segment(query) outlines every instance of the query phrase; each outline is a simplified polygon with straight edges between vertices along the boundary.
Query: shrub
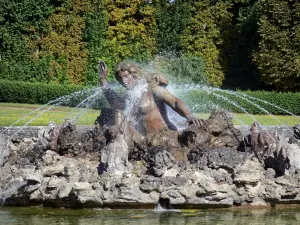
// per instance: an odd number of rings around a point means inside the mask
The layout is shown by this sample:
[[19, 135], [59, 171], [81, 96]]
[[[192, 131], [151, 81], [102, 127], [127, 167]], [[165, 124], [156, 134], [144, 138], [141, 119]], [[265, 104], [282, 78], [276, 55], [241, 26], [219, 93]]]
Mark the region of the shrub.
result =
[[262, 114], [285, 115], [291, 114], [300, 115], [300, 109], [299, 105], [300, 97], [300, 93], [284, 92], [251, 91], [238, 91], [236, 92], [225, 90], [209, 88], [199, 88], [198, 90], [194, 89], [189, 91], [185, 91], [189, 88], [179, 87], [174, 90], [183, 90], [176, 93], [177, 96], [183, 99], [194, 112], [209, 112], [214, 109], [219, 108], [236, 113]]
[[[193, 112], [209, 112], [216, 108], [220, 108], [237, 113], [261, 114], [286, 115], [290, 113], [296, 115], [300, 115], [300, 109], [299, 105], [300, 99], [300, 93], [284, 92], [250, 91], [239, 91], [235, 92], [231, 91], [214, 88], [196, 86], [191, 88], [187, 85], [181, 85], [177, 86], [173, 86], [172, 92], [178, 97], [184, 100]], [[33, 104], [45, 104], [56, 99], [61, 98], [61, 101], [56, 101], [61, 105], [66, 105], [74, 107], [81, 103], [80, 107], [87, 107], [100, 109], [107, 106], [108, 103], [102, 93], [101, 88], [90, 88], [82, 86], [68, 85], [50, 84], [0, 80], [0, 102], [24, 103]], [[117, 90], [119, 95], [123, 95], [122, 90]], [[60, 97], [65, 96], [64, 98]]]
[[24, 103], [33, 104], [44, 104], [56, 99], [62, 96], [69, 95], [74, 92], [84, 89], [84, 86], [69, 85], [51, 84], [37, 83], [33, 83], [18, 81], [14, 81], [0, 80], [0, 102]]

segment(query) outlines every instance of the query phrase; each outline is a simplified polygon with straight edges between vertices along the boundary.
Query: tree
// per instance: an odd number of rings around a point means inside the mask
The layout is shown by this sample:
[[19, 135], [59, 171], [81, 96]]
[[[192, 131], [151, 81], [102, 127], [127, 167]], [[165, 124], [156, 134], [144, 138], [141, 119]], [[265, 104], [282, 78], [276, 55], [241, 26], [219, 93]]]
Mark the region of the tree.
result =
[[86, 15], [86, 26], [84, 36], [84, 40], [87, 44], [88, 54], [88, 64], [86, 74], [86, 79], [85, 84], [89, 84], [96, 85], [98, 82], [98, 60], [104, 57], [105, 48], [104, 48], [106, 37], [106, 33], [108, 25], [108, 14], [105, 8], [102, 0], [91, 0], [91, 9]]
[[177, 0], [172, 2], [164, 0], [159, 0], [155, 3], [156, 11], [156, 16], [158, 32], [156, 37], [157, 41], [158, 52], [167, 53], [172, 53], [175, 55], [179, 55], [182, 49], [180, 38], [182, 32], [185, 28], [188, 21], [191, 15], [189, 9], [189, 3], [185, 0]]
[[141, 62], [149, 60], [156, 52], [156, 42], [155, 38], [156, 32], [156, 21], [153, 15], [155, 14], [155, 9], [152, 4], [139, 0], [130, 0], [126, 1], [118, 0], [104, 0], [104, 6], [108, 13], [109, 17], [109, 25], [106, 33], [105, 50], [102, 59], [106, 61], [111, 70], [114, 68], [117, 63], [125, 59], [132, 59]]
[[266, 84], [274, 86], [278, 90], [300, 90], [300, 11], [300, 4], [299, 0], [264, 0], [264, 15], [260, 18], [258, 31], [260, 36], [258, 49], [254, 54], [254, 60], [258, 67], [261, 73], [262, 79]]
[[54, 6], [54, 13], [52, 13], [48, 20], [48, 32], [43, 38], [41, 46], [41, 55], [45, 55], [51, 57], [51, 63], [49, 73], [56, 82], [61, 83], [70, 83], [79, 84], [85, 82], [86, 68], [87, 64], [88, 52], [85, 44], [83, 40], [83, 32], [85, 28], [85, 13], [89, 11], [91, 6], [90, 1], [72, 0], [57, 0], [53, 2]]
[[258, 22], [263, 12], [262, 1], [254, 0], [232, 0], [232, 6], [230, 10], [233, 16], [232, 28], [228, 37], [224, 44], [225, 50], [224, 48], [223, 54], [228, 57], [228, 66], [225, 75], [223, 86], [227, 88], [250, 89], [259, 89], [263, 87], [263, 83], [261, 82], [257, 66], [253, 63], [252, 58], [253, 51], [257, 48], [259, 39], [258, 30]]
[[189, 21], [181, 36], [181, 44], [186, 55], [195, 55], [201, 57], [205, 63], [206, 73], [208, 77], [209, 83], [215, 86], [221, 86], [224, 79], [224, 74], [223, 67], [226, 63], [224, 58], [222, 58], [221, 50], [223, 43], [223, 36], [226, 32], [227, 28], [231, 23], [231, 15], [228, 11], [230, 4], [226, 2], [209, 0], [199, 0], [195, 1], [189, 1], [190, 7], [190, 12], [192, 17]]
[[49, 16], [52, 12], [52, 7], [50, 4], [50, 0], [26, 0], [22, 1], [12, 0], [1, 0], [0, 5], [0, 78], [5, 79], [29, 81], [49, 81], [50, 79], [47, 72], [49, 61], [47, 57], [39, 57], [40, 44], [44, 34], [47, 30], [46, 22]]

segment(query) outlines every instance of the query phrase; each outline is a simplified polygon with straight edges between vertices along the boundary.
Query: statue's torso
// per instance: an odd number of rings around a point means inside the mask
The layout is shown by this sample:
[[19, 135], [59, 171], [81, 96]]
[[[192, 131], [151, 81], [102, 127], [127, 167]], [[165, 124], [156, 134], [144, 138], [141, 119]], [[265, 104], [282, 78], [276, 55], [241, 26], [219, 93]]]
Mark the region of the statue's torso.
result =
[[167, 116], [166, 114], [165, 103], [158, 99], [153, 96], [152, 92], [148, 91], [142, 97], [139, 103], [139, 110], [142, 116], [143, 122], [143, 124], [147, 133], [148, 134], [160, 131], [160, 130], [168, 128], [166, 121]]

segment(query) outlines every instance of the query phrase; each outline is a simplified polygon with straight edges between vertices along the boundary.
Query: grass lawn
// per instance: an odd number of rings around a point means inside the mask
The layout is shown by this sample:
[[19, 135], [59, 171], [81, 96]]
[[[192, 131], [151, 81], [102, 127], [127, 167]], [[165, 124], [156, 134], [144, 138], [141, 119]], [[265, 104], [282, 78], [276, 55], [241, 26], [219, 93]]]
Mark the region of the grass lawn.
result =
[[[24, 104], [12, 103], [0, 103], [0, 126], [9, 126], [13, 124], [15, 126], [22, 126], [26, 124], [26, 122], [28, 126], [42, 126], [47, 125], [51, 120], [57, 124], [62, 124], [66, 118], [74, 119], [79, 118], [76, 124], [79, 125], [93, 125], [96, 118], [100, 113], [99, 110], [74, 108], [57, 106], [50, 108], [52, 106], [47, 106], [37, 110], [41, 105]], [[287, 125], [292, 126], [300, 122], [300, 117], [286, 116], [277, 116], [274, 118], [269, 115], [255, 115], [255, 119], [263, 125]], [[251, 116], [243, 114], [234, 114], [234, 118], [233, 120], [234, 124], [243, 124], [250, 125], [255, 121]], [[209, 114], [197, 114], [198, 117], [205, 119], [209, 117]]]
[[75, 119], [79, 116], [79, 118], [76, 124], [81, 125], [93, 125], [96, 118], [100, 113], [99, 110], [88, 109], [80, 108], [75, 108], [56, 106], [49, 108], [52, 106], [47, 106], [37, 110], [41, 105], [26, 104], [10, 103], [0, 103], [0, 126], [9, 126], [13, 124], [16, 126], [22, 126], [26, 124], [26, 122], [28, 126], [41, 126], [48, 125], [49, 121], [53, 121], [57, 124], [62, 124], [66, 118]]
[[[250, 125], [254, 123], [255, 119], [262, 125], [270, 125], [289, 126], [293, 126], [298, 123], [300, 123], [300, 117], [281, 115], [277, 116], [263, 115], [254, 115], [238, 114], [234, 114], [233, 117], [233, 123], [236, 125]], [[211, 114], [197, 114], [198, 117], [203, 119], [207, 119], [210, 115]]]

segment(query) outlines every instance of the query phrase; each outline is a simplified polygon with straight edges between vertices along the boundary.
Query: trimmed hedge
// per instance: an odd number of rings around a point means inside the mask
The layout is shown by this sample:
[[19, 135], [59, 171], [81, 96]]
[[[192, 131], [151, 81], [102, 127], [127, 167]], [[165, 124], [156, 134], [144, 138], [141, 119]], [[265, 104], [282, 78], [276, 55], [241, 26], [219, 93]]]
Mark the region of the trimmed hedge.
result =
[[236, 113], [263, 114], [284, 115], [288, 115], [291, 113], [296, 115], [300, 115], [300, 93], [293, 93], [289, 92], [285, 93], [281, 92], [253, 91], [238, 91], [236, 92], [225, 90], [212, 89], [208, 88], [203, 90], [193, 90], [188, 92], [184, 94], [179, 93], [179, 97], [183, 98], [185, 101], [194, 112], [208, 112], [215, 108], [221, 108]]
[[74, 92], [85, 89], [83, 86], [69, 85], [52, 84], [38, 83], [33, 83], [18, 81], [0, 80], [0, 102], [22, 103], [33, 104], [44, 104], [56, 99], [62, 96], [69, 95]]
[[[300, 115], [300, 93], [293, 93], [289, 92], [285, 93], [280, 92], [254, 91], [238, 91], [236, 92], [225, 90], [209, 88], [196, 88], [189, 90], [183, 86], [176, 87], [175, 95], [185, 101], [192, 110], [194, 112], [209, 112], [215, 108], [220, 108], [237, 113], [262, 114], [267, 114], [267, 112], [274, 115], [288, 115], [287, 111], [296, 115]], [[107, 106], [107, 103], [100, 89], [95, 88], [89, 89], [83, 86], [68, 85], [50, 84], [0, 80], [0, 102], [24, 103], [33, 104], [44, 104], [63, 96], [67, 96], [63, 102], [62, 100], [61, 105], [75, 106], [86, 99], [85, 103], [81, 107], [90, 106], [88, 107], [99, 108]], [[282, 110], [271, 105], [272, 104], [282, 108]], [[263, 100], [261, 101], [255, 100], [255, 98]], [[71, 94], [75, 92], [78, 94]], [[88, 96], [94, 96], [91, 98]]]

